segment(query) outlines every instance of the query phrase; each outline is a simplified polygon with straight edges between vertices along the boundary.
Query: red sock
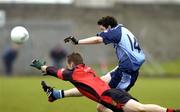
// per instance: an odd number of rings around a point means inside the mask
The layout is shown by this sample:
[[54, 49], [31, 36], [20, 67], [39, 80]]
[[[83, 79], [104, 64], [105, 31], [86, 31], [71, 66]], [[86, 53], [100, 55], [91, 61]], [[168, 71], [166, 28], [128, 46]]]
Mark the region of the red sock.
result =
[[174, 112], [174, 109], [169, 108], [168, 107], [166, 112]]

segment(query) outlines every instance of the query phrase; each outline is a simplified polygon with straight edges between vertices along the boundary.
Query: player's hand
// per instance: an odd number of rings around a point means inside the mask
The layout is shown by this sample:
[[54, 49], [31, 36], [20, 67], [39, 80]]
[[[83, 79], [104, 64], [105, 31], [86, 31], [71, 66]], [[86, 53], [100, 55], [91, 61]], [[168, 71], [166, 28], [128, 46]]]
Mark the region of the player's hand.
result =
[[36, 68], [40, 70], [41, 70], [41, 66], [43, 66], [47, 63], [45, 61], [39, 60], [38, 59], [34, 59], [34, 61], [33, 59], [30, 65], [31, 66]]
[[64, 39], [64, 41], [65, 43], [70, 42], [71, 42], [76, 45], [78, 44], [78, 40], [73, 36], [70, 36]]

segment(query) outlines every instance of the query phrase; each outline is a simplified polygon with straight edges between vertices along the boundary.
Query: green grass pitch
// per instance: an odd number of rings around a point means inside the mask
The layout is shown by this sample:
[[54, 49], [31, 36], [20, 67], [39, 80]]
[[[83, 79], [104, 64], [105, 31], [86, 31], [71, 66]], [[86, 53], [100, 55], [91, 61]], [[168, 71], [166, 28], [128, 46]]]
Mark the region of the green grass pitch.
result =
[[[59, 88], [65, 89], [73, 87], [69, 82], [64, 82], [58, 79], [50, 77], [11, 77], [13, 78], [0, 77], [0, 112], [96, 112], [96, 103], [84, 97], [74, 98], [65, 98], [61, 100], [57, 101], [53, 103], [49, 103], [45, 94], [42, 90], [40, 84], [41, 80], [44, 80], [49, 84], [59, 89], [61, 89]], [[180, 107], [180, 78], [139, 78], [137, 81], [136, 85], [134, 86], [130, 92], [133, 96], [143, 103], [155, 103], [164, 106], [172, 107], [176, 108]]]

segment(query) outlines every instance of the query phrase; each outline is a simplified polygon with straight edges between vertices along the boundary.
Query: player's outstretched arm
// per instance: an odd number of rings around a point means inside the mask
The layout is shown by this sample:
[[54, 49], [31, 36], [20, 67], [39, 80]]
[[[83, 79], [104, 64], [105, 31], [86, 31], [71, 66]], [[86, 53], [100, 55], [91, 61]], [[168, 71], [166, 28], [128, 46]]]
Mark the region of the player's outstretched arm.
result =
[[81, 39], [79, 40], [72, 36], [65, 38], [64, 41], [65, 43], [70, 42], [76, 45], [79, 44], [77, 45], [90, 44], [98, 44], [103, 42], [103, 38], [99, 36], [95, 36], [83, 39]]
[[98, 36], [93, 36], [95, 37], [91, 37], [79, 40], [79, 42], [78, 43], [82, 45], [85, 44], [98, 44], [103, 42], [103, 41], [102, 37]]

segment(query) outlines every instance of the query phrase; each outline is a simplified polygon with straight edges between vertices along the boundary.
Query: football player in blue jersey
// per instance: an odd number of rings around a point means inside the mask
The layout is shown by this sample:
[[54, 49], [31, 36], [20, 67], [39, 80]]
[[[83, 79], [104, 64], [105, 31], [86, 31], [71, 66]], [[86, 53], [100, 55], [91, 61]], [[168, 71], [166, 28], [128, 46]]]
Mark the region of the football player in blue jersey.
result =
[[[140, 47], [138, 42], [136, 38], [126, 27], [121, 24], [118, 24], [116, 19], [115, 18], [110, 16], [100, 18], [97, 23], [99, 27], [102, 31], [95, 36], [83, 39], [78, 40], [78, 39], [72, 36], [68, 37], [64, 39], [65, 43], [67, 42], [71, 42], [75, 45], [96, 44], [104, 43], [105, 45], [109, 44], [113, 44], [116, 51], [116, 55], [119, 63], [114, 69], [105, 75], [101, 77], [104, 81], [108, 83], [111, 88], [119, 88], [124, 90], [129, 91], [130, 89], [134, 84], [135, 83], [138, 76], [138, 72], [145, 60], [145, 56], [141, 47]], [[80, 96], [81, 95], [77, 89], [73, 88], [68, 90], [63, 91], [64, 93], [64, 97]], [[102, 105], [98, 104], [97, 109], [100, 112], [105, 112], [103, 111], [109, 112], [113, 112]], [[61, 93], [61, 90], [57, 91]], [[58, 98], [61, 99], [60, 95]]]

